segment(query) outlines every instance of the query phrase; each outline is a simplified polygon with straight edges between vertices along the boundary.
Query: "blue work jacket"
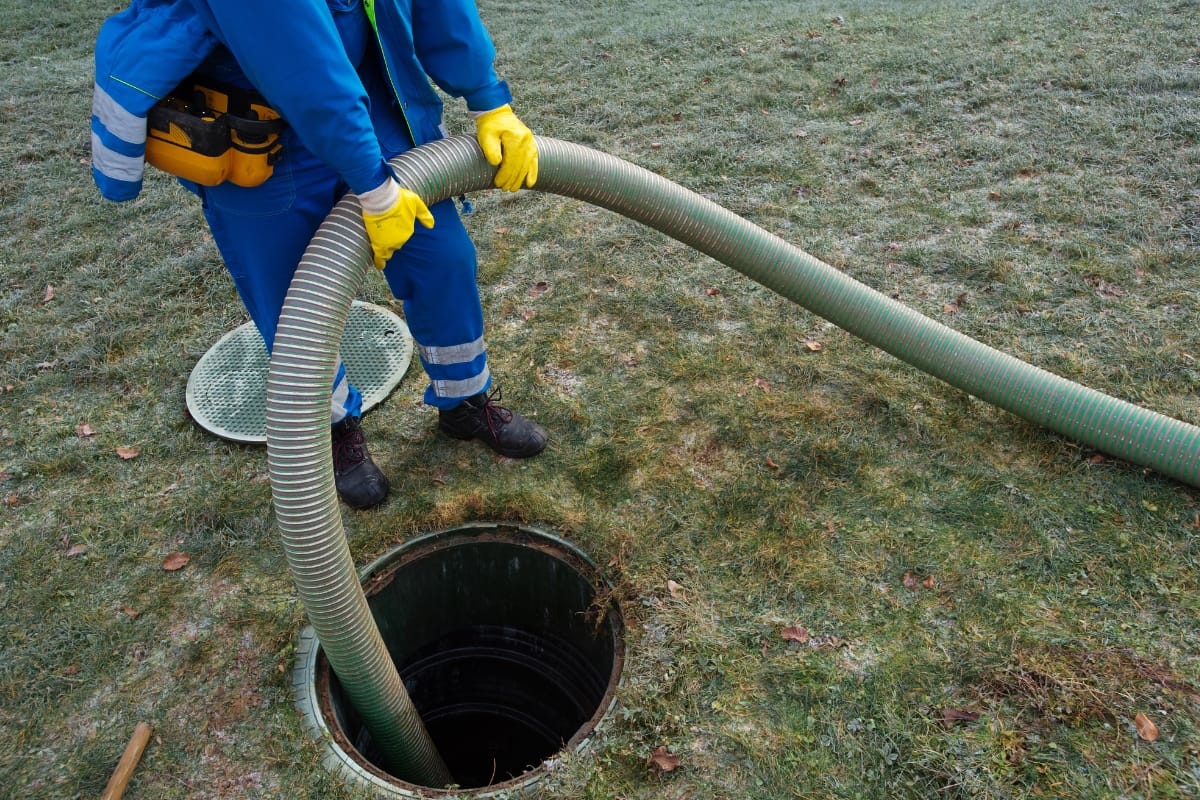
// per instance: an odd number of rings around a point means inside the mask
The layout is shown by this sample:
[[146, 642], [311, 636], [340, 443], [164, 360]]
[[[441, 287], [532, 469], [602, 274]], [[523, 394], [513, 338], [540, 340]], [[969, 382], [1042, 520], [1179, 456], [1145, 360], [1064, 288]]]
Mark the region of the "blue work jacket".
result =
[[[141, 189], [147, 113], [152, 105], [194, 71], [218, 70], [216, 77], [256, 89], [278, 111], [307, 148], [338, 173], [354, 193], [378, 187], [387, 177], [385, 161], [372, 120], [372, 103], [386, 102], [401, 113], [414, 146], [442, 137], [442, 103], [431, 82], [451, 96], [463, 98], [471, 111], [486, 111], [511, 101], [511, 92], [494, 70], [495, 49], [472, 0], [295, 0], [283, 4], [273, 0], [134, 0], [128, 8], [104, 21], [97, 39], [92, 125], [93, 177], [105, 198], [128, 201]], [[382, 58], [382, 76], [391, 96], [369, 98], [358, 71], [364, 58]]]

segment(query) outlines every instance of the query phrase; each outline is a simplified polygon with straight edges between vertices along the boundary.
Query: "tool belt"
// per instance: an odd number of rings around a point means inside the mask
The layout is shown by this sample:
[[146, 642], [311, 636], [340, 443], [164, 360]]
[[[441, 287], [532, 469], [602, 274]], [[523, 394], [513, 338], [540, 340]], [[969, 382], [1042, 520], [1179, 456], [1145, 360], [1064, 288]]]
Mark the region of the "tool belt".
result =
[[231, 86], [206, 78], [191, 76], [152, 107], [148, 114], [148, 133], [146, 145], [146, 161], [164, 171], [205, 186], [214, 186], [227, 181], [242, 187], [259, 186], [271, 176], [282, 147], [279, 138], [286, 124], [257, 92]]

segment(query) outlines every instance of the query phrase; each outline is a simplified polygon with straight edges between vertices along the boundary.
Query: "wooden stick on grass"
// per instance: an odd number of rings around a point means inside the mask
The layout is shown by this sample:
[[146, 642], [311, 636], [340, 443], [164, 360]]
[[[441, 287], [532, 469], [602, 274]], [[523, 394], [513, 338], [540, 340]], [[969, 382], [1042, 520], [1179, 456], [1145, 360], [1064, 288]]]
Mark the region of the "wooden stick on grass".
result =
[[148, 742], [151, 732], [151, 728], [146, 722], [139, 722], [129, 742], [102, 795], [100, 800], [120, 800], [136, 766]]

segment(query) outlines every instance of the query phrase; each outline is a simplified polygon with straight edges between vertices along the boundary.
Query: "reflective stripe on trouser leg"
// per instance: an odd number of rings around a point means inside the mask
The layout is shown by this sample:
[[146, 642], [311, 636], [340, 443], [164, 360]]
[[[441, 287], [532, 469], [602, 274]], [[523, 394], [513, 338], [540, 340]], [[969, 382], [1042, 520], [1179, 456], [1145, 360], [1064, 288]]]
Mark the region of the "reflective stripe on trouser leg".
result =
[[[282, 153], [271, 178], [259, 187], [245, 188], [228, 183], [206, 188], [186, 181], [180, 182], [201, 198], [206, 219], [223, 260], [245, 306], [270, 352], [286, 292], [305, 248], [339, 196], [339, 177], [302, 146], [289, 129]], [[347, 380], [344, 366], [339, 362], [331, 397], [331, 422], [361, 414], [362, 396]]]
[[430, 207], [436, 221], [433, 230], [417, 226], [413, 236], [392, 258], [384, 273], [395, 296], [403, 301], [406, 321], [417, 346], [418, 355], [430, 381], [425, 393], [425, 402], [439, 408], [452, 408], [466, 398], [486, 391], [491, 383], [483, 334], [483, 316], [478, 290], [476, 252], [452, 200], [445, 200]]
[[358, 389], [349, 383], [344, 364], [339, 360], [331, 397], [331, 423], [336, 423], [348, 416], [359, 417], [362, 413], [362, 396]]

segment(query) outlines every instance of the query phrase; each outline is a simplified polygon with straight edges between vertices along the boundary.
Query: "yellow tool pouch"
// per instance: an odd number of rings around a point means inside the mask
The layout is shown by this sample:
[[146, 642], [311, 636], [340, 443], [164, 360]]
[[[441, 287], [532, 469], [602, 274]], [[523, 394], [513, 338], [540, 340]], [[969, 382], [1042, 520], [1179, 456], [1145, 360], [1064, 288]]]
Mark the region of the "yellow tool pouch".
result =
[[270, 177], [282, 148], [279, 140], [285, 123], [257, 92], [229, 86], [204, 78], [190, 77], [152, 107], [148, 114], [148, 133], [146, 145], [146, 161], [166, 172], [206, 186], [214, 186], [227, 181], [239, 186], [250, 187], [260, 185]]

